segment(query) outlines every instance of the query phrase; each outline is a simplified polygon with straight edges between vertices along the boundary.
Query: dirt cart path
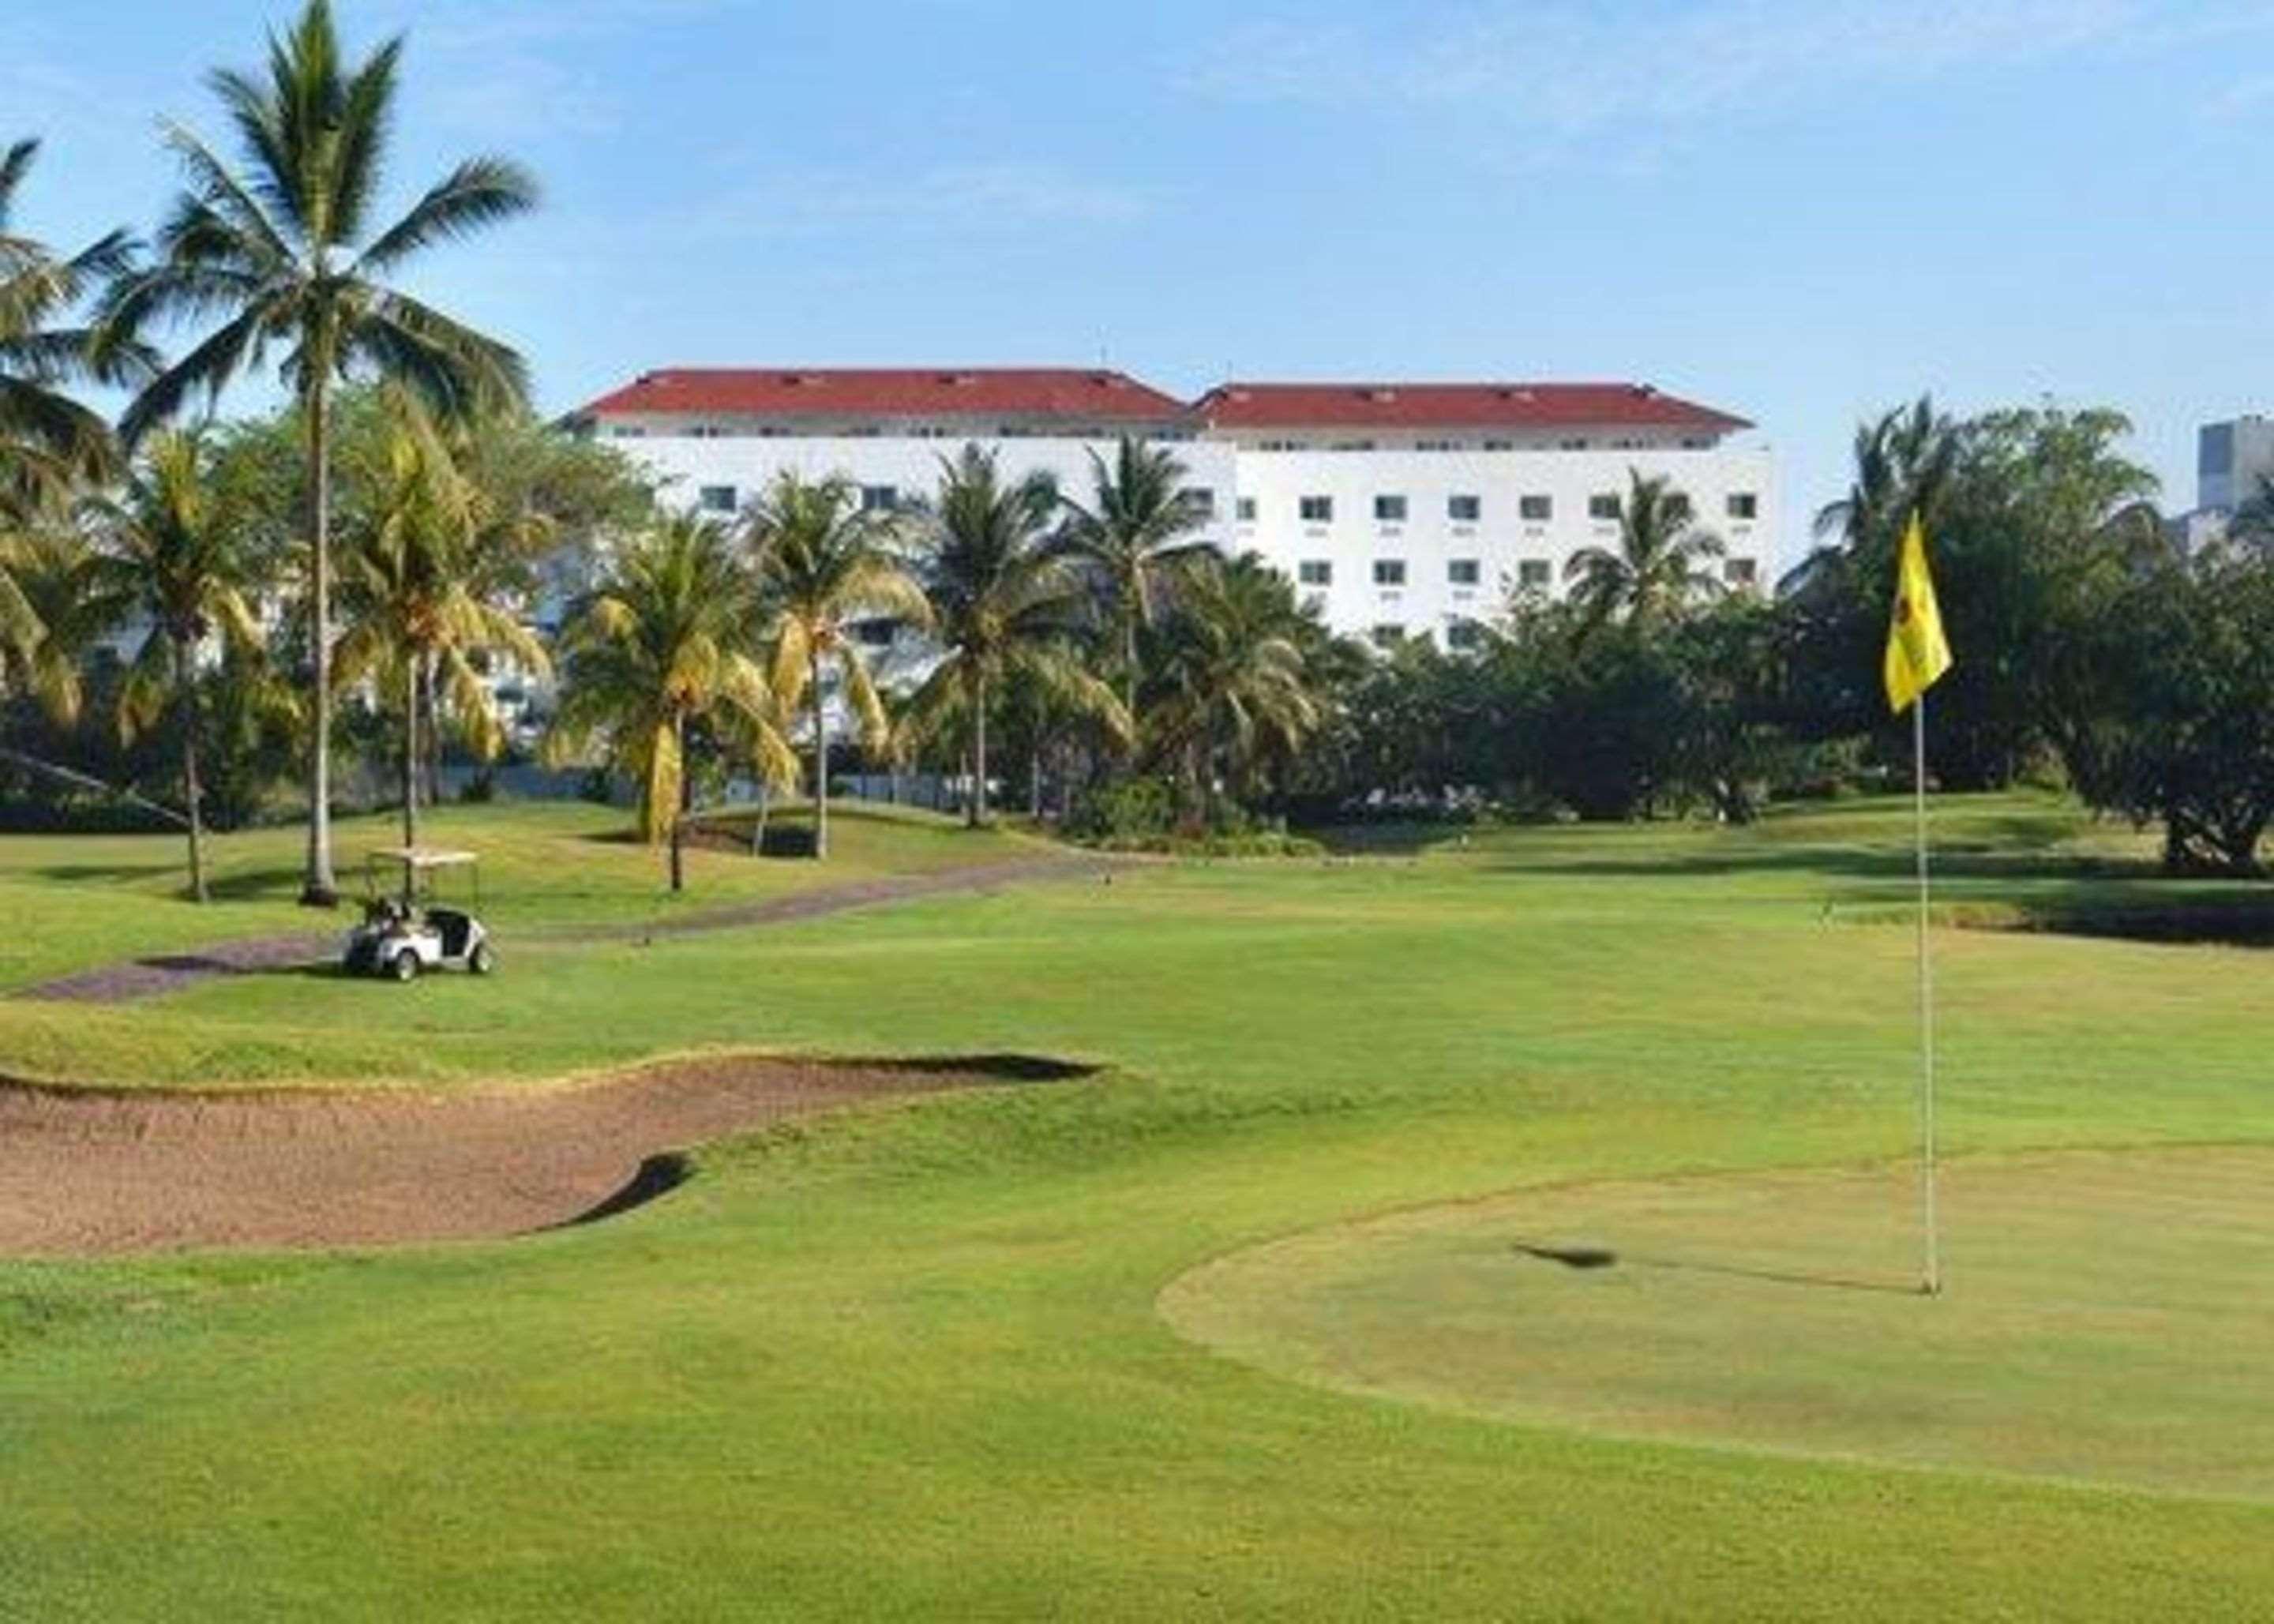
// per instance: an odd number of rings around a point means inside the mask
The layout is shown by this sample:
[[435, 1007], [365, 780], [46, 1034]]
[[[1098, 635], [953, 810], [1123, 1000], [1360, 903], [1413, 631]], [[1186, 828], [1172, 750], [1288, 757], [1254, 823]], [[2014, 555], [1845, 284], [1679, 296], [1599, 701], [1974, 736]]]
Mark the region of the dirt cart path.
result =
[[307, 1247], [508, 1236], [606, 1214], [673, 1183], [660, 1154], [792, 1117], [877, 1100], [990, 1083], [1059, 1079], [1081, 1074], [1079, 1068], [1014, 1058], [852, 1064], [724, 1056], [659, 1064], [591, 1084], [541, 1091], [451, 1096], [378, 1091], [207, 1094], [75, 1091], [0, 1082], [0, 1255], [88, 1255], [192, 1247]]
[[[532, 934], [537, 941], [576, 944], [648, 939], [791, 921], [942, 894], [990, 891], [1015, 884], [1099, 876], [1132, 861], [1128, 858], [1055, 853], [953, 869], [822, 886], [787, 896], [710, 909], [653, 921]], [[320, 933], [297, 932], [215, 944], [208, 947], [109, 964], [20, 989], [13, 996], [35, 999], [104, 1004], [130, 1002], [165, 995], [208, 978], [293, 967], [327, 958], [338, 950], [341, 930]]]

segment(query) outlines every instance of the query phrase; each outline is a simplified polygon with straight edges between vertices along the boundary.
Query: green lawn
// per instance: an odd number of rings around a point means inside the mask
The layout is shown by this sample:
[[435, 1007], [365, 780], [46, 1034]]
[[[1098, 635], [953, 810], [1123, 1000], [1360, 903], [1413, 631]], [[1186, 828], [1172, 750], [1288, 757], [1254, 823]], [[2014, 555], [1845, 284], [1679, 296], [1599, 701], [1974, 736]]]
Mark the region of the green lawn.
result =
[[[1171, 1329], [1156, 1298], [1209, 1259], [1364, 1215], [1548, 1184], [1873, 1163], [1905, 1150], [1912, 1073], [1906, 808], [1877, 801], [1783, 814], [1757, 829], [1519, 830], [1347, 861], [1183, 865], [641, 946], [545, 941], [559, 921], [657, 907], [653, 859], [607, 846], [590, 812], [505, 813], [515, 831], [442, 833], [498, 846], [559, 816], [559, 856], [529, 860], [506, 974], [396, 987], [289, 974], [215, 981], [152, 1007], [94, 1012], [0, 1000], [0, 1068], [130, 1081], [532, 1078], [663, 1049], [732, 1044], [852, 1053], [1038, 1052], [1103, 1062], [1097, 1080], [936, 1100], [712, 1147], [692, 1186], [623, 1221], [528, 1241], [356, 1255], [0, 1266], [0, 1618], [629, 1618], [2251, 1617], [2274, 1595], [2274, 1504], [2021, 1480], [1967, 1462], [1935, 1470], [1605, 1435], [1540, 1414], [1520, 1424], [1325, 1389], [1224, 1358]], [[1939, 939], [1946, 1139], [1954, 1153], [2274, 1139], [2262, 951], [1953, 930]], [[2040, 797], [1942, 807], [1952, 901], [1987, 910], [2095, 898], [2231, 896], [2138, 877], [2142, 843]], [[202, 922], [149, 868], [79, 875], [87, 842], [0, 841], [0, 898], [61, 964], [195, 938]], [[2031, 1427], [2128, 1391], [2153, 1411], [2162, 1365], [2131, 1385], [2094, 1369], [2033, 1398]], [[873, 861], [963, 860], [974, 838], [910, 823]], [[716, 857], [692, 902], [772, 879], [789, 866]], [[1864, 1426], [1917, 1402], [1914, 1387], [1852, 1391]], [[230, 928], [272, 929], [290, 910], [260, 901]]]

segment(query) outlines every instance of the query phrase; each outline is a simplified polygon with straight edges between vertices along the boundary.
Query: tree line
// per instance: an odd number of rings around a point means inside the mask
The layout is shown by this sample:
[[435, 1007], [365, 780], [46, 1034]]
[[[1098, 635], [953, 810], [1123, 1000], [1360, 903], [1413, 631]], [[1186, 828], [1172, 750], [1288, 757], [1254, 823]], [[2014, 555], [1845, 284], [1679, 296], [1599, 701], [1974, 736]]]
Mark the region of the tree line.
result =
[[[1711, 815], [1743, 822], [1769, 796], [1867, 783], [1902, 771], [1876, 681], [1901, 526], [1916, 511], [1926, 523], [1958, 667], [1936, 690], [1930, 771], [1949, 789], [2058, 778], [2098, 808], [2162, 828], [2172, 867], [2251, 870], [2274, 804], [2274, 492], [2247, 503], [2224, 544], [2188, 557], [2171, 545], [2119, 413], [2038, 405], [1953, 420], [1923, 400], [1859, 428], [1851, 491], [1818, 517], [1818, 546], [1770, 595], [1725, 590], [1711, 566], [1721, 549], [1668, 478], [1632, 475], [1614, 545], [1574, 554], [1560, 595], [1511, 586], [1497, 615], [1385, 650], [1333, 635], [1282, 574], [1201, 545], [1173, 450], [1128, 440], [1094, 461], [1086, 492], [1010, 474], [975, 445], [942, 461], [936, 492], [904, 512], [868, 512], [847, 480], [783, 477], [731, 517], [678, 512], [614, 453], [538, 424], [516, 352], [400, 289], [406, 266], [534, 207], [535, 179], [506, 158], [467, 158], [390, 221], [375, 214], [403, 42], [349, 59], [324, 0], [312, 0], [260, 71], [212, 73], [235, 162], [186, 126], [165, 130], [185, 184], [147, 243], [123, 230], [65, 253], [13, 226], [37, 143], [0, 155], [0, 658], [16, 776], [53, 765], [168, 800], [188, 828], [192, 891], [204, 894], [203, 823], [248, 817], [293, 773], [306, 787], [305, 897], [335, 895], [329, 814], [338, 765], [388, 761], [409, 841], [438, 790], [445, 747], [489, 760], [508, 748], [493, 691], [501, 668], [559, 695], [541, 748], [629, 782], [644, 835], [659, 839], [727, 778], [813, 794], [815, 852], [827, 853], [827, 786], [838, 762], [952, 773], [976, 823], [1006, 765], [1025, 774], [1028, 810], [1100, 839], [1242, 831], [1258, 816]], [[267, 418], [215, 424], [209, 405], [230, 382], [273, 374], [288, 401]], [[929, 654], [909, 683], [881, 680], [871, 656], [893, 627], [920, 633]], [[87, 385], [128, 392], [116, 425], [73, 396]]]

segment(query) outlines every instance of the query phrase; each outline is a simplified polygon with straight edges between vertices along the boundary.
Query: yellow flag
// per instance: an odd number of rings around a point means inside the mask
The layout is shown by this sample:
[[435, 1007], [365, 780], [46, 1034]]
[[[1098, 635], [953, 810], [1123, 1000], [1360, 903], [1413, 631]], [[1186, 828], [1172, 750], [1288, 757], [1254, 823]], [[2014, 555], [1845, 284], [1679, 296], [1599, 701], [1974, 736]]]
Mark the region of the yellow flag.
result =
[[1883, 663], [1884, 681], [1892, 711], [1901, 714], [1953, 665], [1927, 561], [1923, 528], [1916, 513], [1912, 514], [1901, 544], [1892, 619]]

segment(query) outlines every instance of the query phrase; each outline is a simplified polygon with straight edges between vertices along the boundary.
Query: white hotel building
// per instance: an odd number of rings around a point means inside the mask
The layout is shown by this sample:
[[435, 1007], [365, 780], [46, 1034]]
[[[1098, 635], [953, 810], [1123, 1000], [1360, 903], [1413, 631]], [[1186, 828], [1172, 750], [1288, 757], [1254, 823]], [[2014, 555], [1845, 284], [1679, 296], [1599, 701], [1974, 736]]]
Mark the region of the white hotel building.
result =
[[1189, 405], [1117, 372], [1100, 370], [674, 369], [649, 373], [569, 415], [574, 427], [616, 444], [664, 480], [669, 499], [726, 515], [749, 504], [780, 470], [850, 477], [870, 506], [892, 507], [933, 492], [941, 458], [971, 440], [998, 453], [1006, 475], [1048, 470], [1071, 496], [1089, 500], [1092, 450], [1109, 459], [1120, 434], [1173, 442], [1203, 523], [1196, 534], [1232, 553], [1252, 550], [1291, 577], [1336, 630], [1384, 641], [1425, 632], [1451, 648], [1467, 642], [1467, 623], [1495, 616], [1511, 588], [1560, 594], [1567, 560], [1583, 546], [1616, 544], [1618, 508], [1631, 470], [1668, 476], [1728, 549], [1724, 578], [1734, 587], [1758, 587], [1775, 579], [1776, 491], [1770, 452], [1729, 440], [1752, 426], [1742, 418], [1635, 384], [1224, 384]]

